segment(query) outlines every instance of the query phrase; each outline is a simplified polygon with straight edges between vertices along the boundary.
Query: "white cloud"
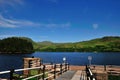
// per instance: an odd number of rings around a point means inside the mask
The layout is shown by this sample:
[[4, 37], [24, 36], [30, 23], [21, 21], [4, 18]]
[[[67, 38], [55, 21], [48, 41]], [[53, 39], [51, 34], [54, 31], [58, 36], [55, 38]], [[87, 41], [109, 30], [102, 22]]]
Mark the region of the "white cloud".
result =
[[51, 28], [52, 27], [59, 27], [63, 28], [66, 27], [70, 27], [72, 25], [70, 23], [58, 24], [54, 23], [50, 23], [48, 24], [42, 24], [43, 26]]
[[19, 5], [23, 5], [24, 4], [23, 0], [0, 0], [0, 5], [3, 6], [7, 6], [5, 5], [12, 6]]
[[61, 27], [62, 28], [71, 26], [71, 24], [69, 23], [60, 24], [54, 23], [39, 23], [27, 20], [15, 20], [6, 18], [1, 15], [0, 16], [0, 27], [13, 28], [26, 26], [27, 28], [27, 26], [32, 27], [32, 26], [35, 27], [35, 26], [42, 27], [46, 27], [50, 28], [53, 27], [51, 28], [56, 27]]
[[37, 26], [41, 24], [33, 22], [32, 21], [22, 20], [18, 20], [8, 19], [4, 17], [1, 15], [0, 16], [0, 27], [5, 27], [12, 28], [26, 26]]
[[100, 26], [98, 24], [94, 24], [91, 26], [95, 29], [96, 29]]

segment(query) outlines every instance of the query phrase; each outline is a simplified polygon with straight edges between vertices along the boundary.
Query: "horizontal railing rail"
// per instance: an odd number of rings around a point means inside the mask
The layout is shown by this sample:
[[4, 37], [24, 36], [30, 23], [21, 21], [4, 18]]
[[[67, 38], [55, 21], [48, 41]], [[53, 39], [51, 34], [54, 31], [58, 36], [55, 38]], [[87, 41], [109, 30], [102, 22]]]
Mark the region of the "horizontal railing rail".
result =
[[[65, 71], [69, 70], [69, 64], [67, 63], [63, 64], [55, 64], [47, 66], [48, 65], [43, 65], [39, 67], [28, 68], [20, 69], [13, 69], [6, 71], [2, 71], [1, 70], [0, 75], [3, 74], [9, 73], [10, 74], [10, 78], [8, 79], [13, 80], [14, 76], [12, 75], [16, 72], [28, 70], [35, 70], [33, 69], [41, 70], [41, 73], [35, 74], [37, 75], [28, 76], [25, 78], [21, 80], [26, 80], [34, 78], [42, 78], [42, 80], [44, 80], [48, 79], [52, 77], [55, 79], [56, 77], [56, 75], [61, 74], [64, 72], [67, 72]], [[52, 75], [46, 77], [46, 76], [44, 75], [49, 74], [51, 73]], [[51, 67], [51, 68], [49, 71], [48, 68], [49, 68]], [[59, 68], [59, 70], [56, 69]]]
[[10, 69], [9, 71], [1, 71], [0, 74], [10, 73]]

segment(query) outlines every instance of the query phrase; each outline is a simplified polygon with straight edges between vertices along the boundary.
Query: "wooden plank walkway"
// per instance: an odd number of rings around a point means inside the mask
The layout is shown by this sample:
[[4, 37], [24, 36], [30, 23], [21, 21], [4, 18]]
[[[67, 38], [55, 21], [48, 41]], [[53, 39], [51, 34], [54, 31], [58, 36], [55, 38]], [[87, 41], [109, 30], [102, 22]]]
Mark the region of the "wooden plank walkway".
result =
[[74, 75], [76, 72], [77, 71], [68, 71], [64, 73], [62, 75], [56, 79], [54, 80], [71, 80]]
[[85, 71], [79, 70], [74, 74], [74, 75], [71, 80], [87, 80], [86, 74]]
[[54, 80], [87, 80], [86, 76], [85, 71], [79, 70], [75, 71], [68, 71], [64, 73], [59, 77], [56, 79]]
[[74, 75], [71, 80], [80, 80], [80, 76], [82, 72], [81, 70], [78, 70]]

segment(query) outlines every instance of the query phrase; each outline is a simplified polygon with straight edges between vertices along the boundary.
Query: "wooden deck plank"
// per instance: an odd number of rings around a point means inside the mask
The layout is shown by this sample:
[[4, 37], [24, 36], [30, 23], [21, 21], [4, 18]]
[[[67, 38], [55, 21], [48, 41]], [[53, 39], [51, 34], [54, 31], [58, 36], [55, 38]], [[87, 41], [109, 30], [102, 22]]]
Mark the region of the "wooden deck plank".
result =
[[71, 80], [74, 75], [76, 72], [77, 71], [68, 71], [64, 73], [62, 75], [56, 79], [54, 80]]
[[78, 70], [74, 75], [71, 80], [80, 80], [80, 79], [81, 75], [80, 77], [82, 71], [80, 70]]

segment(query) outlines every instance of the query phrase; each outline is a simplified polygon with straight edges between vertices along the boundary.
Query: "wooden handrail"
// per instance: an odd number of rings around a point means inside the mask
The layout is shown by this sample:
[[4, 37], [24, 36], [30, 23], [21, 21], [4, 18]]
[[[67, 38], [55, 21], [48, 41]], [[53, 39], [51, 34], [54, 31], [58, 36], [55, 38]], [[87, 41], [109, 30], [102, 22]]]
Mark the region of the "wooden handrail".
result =
[[86, 72], [88, 80], [96, 80], [94, 77], [94, 76], [89, 66], [86, 65]]
[[9, 71], [4, 71], [0, 72], [0, 74], [10, 73], [10, 69]]
[[[13, 76], [13, 73], [16, 72], [27, 70], [40, 69], [42, 70], [42, 73], [32, 76], [22, 79], [22, 80], [26, 80], [37, 77], [42, 76], [42, 79], [44, 80], [49, 78], [52, 77], [55, 79], [56, 78], [56, 74], [59, 74], [57, 73], [61, 74], [66, 71], [70, 69], [68, 69], [69, 67], [68, 66], [70, 65], [66, 64], [61, 64], [57, 65], [59, 64], [55, 64], [50, 66], [53, 66], [53, 71], [51, 70], [52, 71], [48, 71], [46, 72], [47, 65], [43, 65], [39, 67], [30, 68], [18, 69], [14, 69], [16, 70], [12, 69], [7, 71], [4, 71], [0, 72], [0, 74], [2, 74], [9, 73], [10, 75], [10, 80], [12, 80]], [[54, 73], [53, 76], [51, 76], [45, 77], [46, 74], [50, 73], [53, 72]], [[56, 68], [60, 68], [60, 71], [56, 73]]]

